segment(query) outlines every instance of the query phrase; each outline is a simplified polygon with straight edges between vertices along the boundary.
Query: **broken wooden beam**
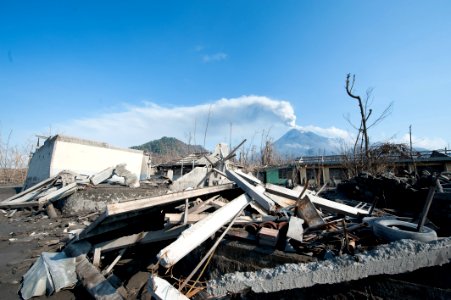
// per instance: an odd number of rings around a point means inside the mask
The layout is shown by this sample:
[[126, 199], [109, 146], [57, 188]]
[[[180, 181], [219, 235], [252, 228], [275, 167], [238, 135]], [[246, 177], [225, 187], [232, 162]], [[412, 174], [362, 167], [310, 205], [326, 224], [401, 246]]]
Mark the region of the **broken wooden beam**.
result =
[[211, 208], [212, 207], [211, 202], [219, 198], [219, 195], [217, 195], [192, 207], [188, 209], [188, 214], [197, 213], [201, 213]]
[[234, 189], [234, 183], [225, 184], [216, 186], [202, 188], [179, 192], [148, 198], [141, 199], [130, 201], [118, 203], [108, 205], [106, 211], [106, 215], [109, 216], [115, 215], [132, 211], [142, 210], [147, 208], [168, 204], [179, 201], [200, 196], [219, 192]]
[[167, 219], [169, 224], [177, 224], [181, 223], [186, 224], [192, 224], [197, 222], [209, 215], [208, 213], [190, 214], [187, 215], [183, 213], [178, 214], [176, 213], [166, 213], [165, 215], [165, 219]]
[[65, 197], [69, 196], [69, 195], [74, 193], [77, 189], [77, 184], [78, 183], [74, 182], [72, 183], [67, 185], [57, 190], [50, 193], [45, 196], [38, 199], [39, 204], [45, 204], [48, 202], [53, 202]]
[[264, 195], [271, 199], [283, 208], [290, 207], [288, 206], [293, 206], [296, 204], [296, 200], [290, 199], [283, 196], [278, 195], [274, 194], [271, 194], [267, 192], [265, 192]]
[[255, 185], [259, 184], [263, 184], [262, 181], [255, 177], [255, 176], [245, 173], [242, 171], [238, 169], [237, 169], [233, 172], [235, 172], [242, 177], [250, 182], [250, 183]]
[[97, 244], [92, 248], [99, 248], [103, 252], [105, 252], [127, 247], [140, 244], [146, 244], [161, 241], [173, 239], [177, 238], [188, 226], [178, 226], [173, 228], [154, 231], [144, 232], [127, 236], [125, 236], [112, 240]]
[[299, 198], [300, 192], [277, 185], [269, 183], [266, 183], [265, 186], [267, 192], [273, 194], [285, 197], [293, 200], [297, 200]]
[[273, 211], [275, 208], [275, 204], [273, 200], [264, 195], [264, 189], [262, 185], [254, 186], [249, 183], [244, 179], [232, 170], [226, 169], [226, 173], [229, 179], [229, 180], [233, 181], [254, 200], [259, 203], [261, 207], [268, 211]]
[[343, 214], [355, 217], [362, 215], [368, 215], [368, 211], [363, 209], [357, 208], [340, 203], [325, 199], [326, 198], [319, 197], [311, 194], [307, 194], [307, 196], [312, 203], [326, 210], [341, 214]]
[[241, 210], [251, 202], [251, 198], [245, 194], [243, 194], [230, 202], [226, 205], [195, 224], [191, 227], [183, 232], [179, 238], [171, 244], [166, 247], [159, 252], [158, 256], [160, 264], [165, 267], [168, 268], [172, 266], [201, 244], [211, 236], [215, 234], [221, 227], [229, 222]]
[[31, 192], [42, 188], [48, 184], [51, 184], [55, 182], [59, 176], [60, 175], [56, 175], [40, 182], [25, 190], [2, 201], [2, 203], [5, 203], [13, 200], [23, 196]]
[[34, 201], [22, 202], [14, 203], [10, 203], [0, 204], [0, 208], [9, 209], [28, 208], [39, 206], [39, 202], [32, 200]]

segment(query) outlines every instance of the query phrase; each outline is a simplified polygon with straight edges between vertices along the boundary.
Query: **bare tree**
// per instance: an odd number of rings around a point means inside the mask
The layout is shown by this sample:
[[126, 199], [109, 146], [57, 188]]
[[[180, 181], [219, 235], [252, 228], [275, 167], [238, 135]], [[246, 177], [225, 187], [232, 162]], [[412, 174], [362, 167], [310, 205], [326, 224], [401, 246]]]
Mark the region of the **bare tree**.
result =
[[355, 75], [353, 75], [351, 80], [351, 74], [347, 74], [345, 87], [347, 94], [358, 102], [360, 117], [360, 123], [359, 127], [354, 126], [348, 118], [348, 122], [357, 130], [357, 134], [353, 150], [354, 161], [359, 156], [360, 166], [367, 169], [371, 167], [372, 159], [371, 160], [370, 141], [368, 130], [378, 124], [383, 120], [391, 113], [393, 106], [393, 102], [391, 102], [377, 118], [371, 123], [368, 123], [373, 111], [369, 106], [371, 105], [373, 88], [367, 89], [365, 98], [363, 100], [361, 96], [354, 94], [353, 90], [355, 82]]

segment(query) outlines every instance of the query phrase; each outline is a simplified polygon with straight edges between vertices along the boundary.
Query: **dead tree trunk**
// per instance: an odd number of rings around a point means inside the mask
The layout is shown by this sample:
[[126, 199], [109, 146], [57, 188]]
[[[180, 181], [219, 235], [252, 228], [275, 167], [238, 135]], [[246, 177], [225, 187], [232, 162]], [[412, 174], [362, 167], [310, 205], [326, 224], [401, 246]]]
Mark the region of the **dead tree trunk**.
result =
[[369, 145], [369, 141], [367, 129], [367, 121], [371, 113], [371, 109], [368, 114], [369, 115], [366, 115], [366, 111], [362, 102], [362, 101], [361, 97], [356, 95], [352, 94], [352, 90], [354, 85], [355, 79], [355, 74], [352, 79], [352, 84], [350, 81], [350, 74], [347, 74], [346, 83], [346, 91], [348, 95], [352, 98], [357, 100], [358, 102], [359, 107], [361, 116], [361, 125], [362, 135], [364, 142], [364, 151], [366, 159], [370, 159]]

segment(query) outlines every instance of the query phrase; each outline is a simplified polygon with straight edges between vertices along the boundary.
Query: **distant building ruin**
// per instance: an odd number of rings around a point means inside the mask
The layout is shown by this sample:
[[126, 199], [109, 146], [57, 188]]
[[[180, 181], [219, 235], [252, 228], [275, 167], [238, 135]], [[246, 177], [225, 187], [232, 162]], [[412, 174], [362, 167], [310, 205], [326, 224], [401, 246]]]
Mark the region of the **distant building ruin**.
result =
[[55, 135], [47, 139], [33, 154], [30, 160], [28, 171], [24, 185], [25, 189], [45, 179], [55, 175], [64, 170], [68, 170], [85, 175], [92, 175], [101, 171], [107, 168], [121, 164], [126, 164], [126, 168], [138, 178], [143, 179], [147, 179], [150, 158], [140, 150], [115, 147], [104, 143], [60, 135]]

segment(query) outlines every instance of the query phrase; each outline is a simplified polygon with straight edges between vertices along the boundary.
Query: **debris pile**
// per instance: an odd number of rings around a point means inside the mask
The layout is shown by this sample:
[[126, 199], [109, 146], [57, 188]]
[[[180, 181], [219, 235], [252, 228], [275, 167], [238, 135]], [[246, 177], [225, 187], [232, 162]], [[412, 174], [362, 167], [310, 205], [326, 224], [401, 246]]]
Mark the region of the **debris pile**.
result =
[[[265, 184], [251, 174], [246, 173], [229, 162], [237, 148], [229, 153], [220, 153], [218, 160], [204, 167], [195, 168], [174, 182], [168, 194], [108, 204], [103, 212], [67, 243], [62, 253], [74, 261], [69, 268], [75, 272], [79, 283], [96, 299], [129, 299], [151, 297], [158, 299], [201, 299], [205, 297], [223, 297], [230, 293], [241, 293], [250, 289], [256, 292], [266, 292], [357, 279], [376, 274], [404, 272], [427, 266], [448, 263], [451, 258], [451, 240], [438, 238], [434, 230], [426, 226], [428, 210], [432, 197], [427, 199], [421, 220], [416, 224], [376, 208], [375, 203], [335, 201], [321, 197], [321, 190], [317, 192], [300, 185], [291, 189], [271, 184]], [[68, 179], [61, 174], [35, 186], [17, 197], [7, 200], [4, 205], [21, 198], [20, 203], [33, 201], [42, 204], [42, 194], [56, 192], [62, 195], [68, 190], [89, 184], [97, 184], [111, 177], [117, 167], [105, 170], [89, 178], [80, 178], [76, 175]], [[23, 298], [45, 293], [43, 280], [26, 275], [22, 285], [21, 294]], [[27, 274], [37, 272], [46, 278], [58, 276], [59, 268], [45, 265], [48, 254], [44, 253]], [[425, 262], [417, 265], [402, 259], [402, 251], [411, 251], [411, 261], [427, 254]], [[400, 248], [392, 262], [384, 247]], [[69, 288], [75, 283], [69, 279], [63, 286]], [[47, 294], [62, 288], [58, 282], [58, 288], [47, 290]], [[390, 246], [378, 246], [389, 241], [395, 242]], [[126, 179], [124, 184], [133, 185], [134, 180]], [[404, 239], [418, 240], [411, 243], [399, 240]], [[393, 262], [399, 264], [399, 269], [389, 265]], [[216, 178], [214, 185], [211, 180], [212, 173]], [[342, 267], [346, 276], [339, 272]]]
[[433, 223], [434, 228], [443, 236], [451, 236], [451, 229], [449, 225], [450, 219], [449, 211], [451, 198], [451, 181], [449, 176], [450, 172], [444, 172], [431, 174], [427, 171], [423, 171], [419, 176], [412, 173], [404, 173], [403, 176], [396, 176], [392, 173], [387, 172], [385, 174], [374, 176], [368, 173], [363, 173], [339, 184], [336, 190], [349, 198], [370, 203], [376, 203], [377, 207], [382, 207], [387, 211], [395, 214], [401, 217], [409, 217], [415, 220], [420, 218], [425, 203], [424, 202], [430, 192], [432, 186], [434, 189], [434, 200], [431, 204], [428, 215], [428, 219]]
[[108, 180], [112, 183], [118, 183], [130, 187], [139, 187], [139, 182], [136, 176], [127, 170], [125, 165], [122, 164], [115, 167], [111, 167], [91, 176], [77, 174], [68, 170], [63, 171], [54, 176], [42, 181], [31, 187], [19, 193], [0, 202], [0, 208], [7, 208], [11, 209], [18, 208], [32, 208], [30, 207], [46, 208], [50, 217], [57, 217], [52, 204], [73, 194], [78, 190], [83, 189], [87, 186], [95, 186]]

